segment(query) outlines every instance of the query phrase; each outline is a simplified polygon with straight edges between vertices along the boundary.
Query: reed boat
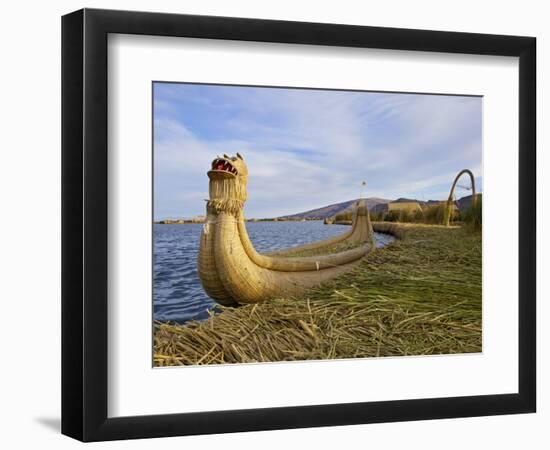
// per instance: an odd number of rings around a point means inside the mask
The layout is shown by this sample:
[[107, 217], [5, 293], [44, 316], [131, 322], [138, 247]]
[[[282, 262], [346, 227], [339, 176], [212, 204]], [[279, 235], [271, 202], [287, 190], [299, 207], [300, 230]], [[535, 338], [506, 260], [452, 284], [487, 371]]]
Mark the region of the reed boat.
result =
[[248, 169], [243, 157], [238, 153], [232, 157], [227, 155], [214, 159], [207, 174], [209, 178], [209, 198], [206, 205], [207, 217], [201, 234], [198, 261], [198, 272], [203, 288], [210, 297], [222, 305], [230, 306], [261, 302], [278, 297], [299, 295], [307, 289], [331, 280], [352, 269], [375, 247], [372, 226], [366, 204], [363, 199], [356, 203], [350, 230], [333, 238], [269, 253], [262, 254], [256, 251], [247, 233], [244, 211], [247, 195]]

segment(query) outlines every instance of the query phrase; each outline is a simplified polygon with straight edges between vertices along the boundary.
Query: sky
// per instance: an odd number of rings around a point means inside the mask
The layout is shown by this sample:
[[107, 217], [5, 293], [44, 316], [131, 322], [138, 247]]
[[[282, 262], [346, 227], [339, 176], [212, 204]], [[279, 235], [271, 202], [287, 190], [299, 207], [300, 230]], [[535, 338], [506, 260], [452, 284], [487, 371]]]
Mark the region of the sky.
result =
[[[478, 192], [482, 190], [482, 98], [445, 95], [412, 94], [208, 85], [155, 82], [153, 88], [154, 220], [188, 217], [205, 214], [205, 201], [208, 197], [208, 170], [213, 159], [218, 155], [240, 153], [249, 167], [248, 198], [244, 215], [249, 218], [273, 217], [301, 212], [360, 197], [362, 180], [367, 182], [363, 196], [391, 199], [403, 197], [425, 200], [447, 199], [454, 176], [465, 167], [473, 171]], [[458, 197], [470, 194], [465, 190], [457, 190]], [[470, 186], [465, 178], [459, 184]]]

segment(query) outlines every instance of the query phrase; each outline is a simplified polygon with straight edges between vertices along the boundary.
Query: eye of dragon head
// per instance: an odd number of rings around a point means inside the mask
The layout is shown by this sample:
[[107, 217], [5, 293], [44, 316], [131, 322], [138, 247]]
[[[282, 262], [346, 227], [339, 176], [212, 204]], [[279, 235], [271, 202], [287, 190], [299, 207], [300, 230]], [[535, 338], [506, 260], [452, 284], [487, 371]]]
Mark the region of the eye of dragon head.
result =
[[210, 197], [208, 201], [208, 207], [213, 209], [217, 212], [228, 212], [234, 214], [241, 212], [247, 197], [247, 183], [248, 171], [246, 163], [241, 155], [237, 152], [236, 156], [229, 156], [225, 154], [221, 157], [218, 157], [212, 161], [211, 168], [207, 173], [210, 180], [209, 187], [209, 191]]

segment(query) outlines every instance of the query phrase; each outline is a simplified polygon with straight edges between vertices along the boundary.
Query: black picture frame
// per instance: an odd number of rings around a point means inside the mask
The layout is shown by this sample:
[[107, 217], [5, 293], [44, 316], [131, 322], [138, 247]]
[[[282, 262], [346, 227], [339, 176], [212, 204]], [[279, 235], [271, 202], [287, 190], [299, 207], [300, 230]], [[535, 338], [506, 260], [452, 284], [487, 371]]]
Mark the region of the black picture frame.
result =
[[[341, 425], [536, 412], [536, 86], [536, 38], [530, 37], [463, 33], [235, 18], [84, 9], [62, 17], [62, 433], [83, 441], [91, 441]], [[107, 38], [110, 33], [201, 38], [385, 49], [511, 56], [519, 57], [519, 292], [519, 384], [517, 393], [473, 396], [271, 408], [109, 418], [107, 414], [108, 387], [107, 292], [107, 193]]]

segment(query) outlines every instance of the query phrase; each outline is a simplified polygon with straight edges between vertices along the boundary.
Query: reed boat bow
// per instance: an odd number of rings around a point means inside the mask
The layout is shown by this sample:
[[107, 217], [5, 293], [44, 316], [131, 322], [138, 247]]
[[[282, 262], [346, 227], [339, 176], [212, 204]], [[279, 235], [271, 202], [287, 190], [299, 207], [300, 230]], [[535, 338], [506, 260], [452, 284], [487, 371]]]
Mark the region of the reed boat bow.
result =
[[[241, 154], [233, 157], [216, 158], [208, 172], [210, 197], [207, 203], [207, 218], [201, 234], [198, 261], [198, 271], [203, 287], [208, 295], [222, 305], [232, 305], [262, 302], [276, 297], [299, 295], [307, 289], [332, 279], [354, 268], [364, 256], [374, 249], [373, 231], [367, 206], [363, 200], [359, 201], [355, 208], [351, 229], [347, 232], [330, 239], [266, 254], [257, 253], [247, 233], [243, 210], [247, 197], [248, 169]], [[347, 248], [343, 251], [333, 252], [337, 248]], [[313, 256], [296, 256], [305, 254], [313, 252]]]

